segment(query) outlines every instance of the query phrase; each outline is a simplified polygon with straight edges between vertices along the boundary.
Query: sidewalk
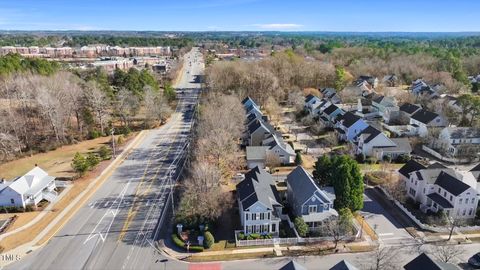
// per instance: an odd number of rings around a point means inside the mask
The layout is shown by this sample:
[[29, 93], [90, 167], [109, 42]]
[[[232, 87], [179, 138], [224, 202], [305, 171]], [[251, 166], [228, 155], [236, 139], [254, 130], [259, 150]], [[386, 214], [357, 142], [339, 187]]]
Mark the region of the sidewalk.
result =
[[[59, 215], [55, 217], [53, 221], [46, 226], [33, 240], [14, 249], [6, 251], [7, 254], [19, 259], [46, 244], [63, 226], [81, 207], [106, 180], [113, 172], [117, 166], [123, 162], [125, 158], [129, 155], [133, 148], [141, 142], [141, 138], [145, 136], [146, 132], [142, 131], [124, 148], [121, 154], [104, 169], [101, 174], [97, 177], [88, 185], [86, 189], [81, 192], [68, 206], [63, 209]], [[16, 232], [28, 229], [27, 225], [31, 226], [38, 222], [38, 219], [35, 223], [31, 224], [30, 223], [17, 229]], [[0, 269], [13, 261], [0, 260]], [[60, 225], [52, 234], [51, 232], [58, 225]], [[45, 237], [49, 237], [41, 243], [39, 242], [45, 238]]]

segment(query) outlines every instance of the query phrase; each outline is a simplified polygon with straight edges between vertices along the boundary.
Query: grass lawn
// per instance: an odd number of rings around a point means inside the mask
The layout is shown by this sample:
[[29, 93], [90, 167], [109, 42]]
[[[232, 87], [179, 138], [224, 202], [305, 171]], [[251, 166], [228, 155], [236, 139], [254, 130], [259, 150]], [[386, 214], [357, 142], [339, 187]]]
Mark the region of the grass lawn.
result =
[[12, 179], [15, 177], [20, 176], [32, 169], [36, 164], [53, 176], [58, 177], [71, 177], [75, 174], [71, 167], [71, 162], [76, 152], [87, 153], [99, 149], [102, 145], [106, 145], [110, 142], [111, 136], [89, 140], [83, 141], [73, 145], [68, 145], [60, 147], [55, 150], [44, 153], [35, 154], [29, 157], [26, 157], [5, 163], [0, 165], [0, 177], [7, 179]]
[[210, 255], [202, 256], [198, 254], [194, 254], [186, 259], [186, 261], [193, 262], [200, 262], [219, 261], [240, 260], [247, 259], [266, 258], [270, 258], [275, 256], [272, 250], [268, 252], [244, 253], [240, 254], [230, 254], [214, 255]]

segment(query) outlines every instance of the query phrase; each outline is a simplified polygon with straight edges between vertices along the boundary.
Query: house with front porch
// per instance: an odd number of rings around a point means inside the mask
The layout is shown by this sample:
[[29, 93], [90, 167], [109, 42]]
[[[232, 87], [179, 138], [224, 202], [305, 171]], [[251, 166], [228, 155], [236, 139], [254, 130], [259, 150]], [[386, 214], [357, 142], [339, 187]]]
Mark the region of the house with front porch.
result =
[[464, 174], [437, 164], [433, 164], [424, 169], [420, 169], [409, 173], [409, 177], [406, 181], [406, 188], [407, 196], [420, 203], [420, 209], [424, 212], [430, 211], [435, 213], [441, 210], [449, 217], [456, 219], [474, 219], [478, 203], [478, 193], [475, 187], [469, 184], [468, 179], [464, 179]]
[[236, 185], [236, 193], [242, 229], [245, 234], [257, 233], [278, 235], [280, 221], [281, 221], [280, 217], [282, 210], [282, 205], [278, 202], [280, 201], [277, 190], [271, 175], [263, 169], [256, 167], [246, 173], [244, 179]]
[[439, 140], [440, 148], [445, 150], [445, 155], [450, 157], [465, 156], [478, 157], [480, 152], [480, 128], [470, 127], [452, 127], [446, 127], [440, 132], [439, 136]]
[[338, 214], [333, 207], [333, 200], [316, 185], [311, 175], [301, 166], [297, 166], [287, 177], [286, 181], [287, 185], [287, 200], [294, 215], [298, 217], [302, 217], [306, 224], [309, 226], [310, 230], [314, 230], [320, 227], [322, 223], [338, 216]]
[[362, 154], [367, 157], [368, 156], [372, 156], [380, 160], [384, 159], [386, 156], [392, 160], [396, 159], [398, 156], [403, 155], [409, 156], [412, 150], [409, 142], [407, 138], [391, 138], [387, 137], [384, 133], [370, 125], [365, 129], [354, 139], [353, 144], [357, 155]]
[[28, 205], [36, 206], [41, 200], [46, 200], [50, 202], [54, 201], [57, 196], [55, 181], [55, 177], [51, 176], [38, 166], [36, 166], [24, 175], [16, 178], [10, 181], [1, 180], [0, 187], [0, 206], [11, 206], [24, 208]]

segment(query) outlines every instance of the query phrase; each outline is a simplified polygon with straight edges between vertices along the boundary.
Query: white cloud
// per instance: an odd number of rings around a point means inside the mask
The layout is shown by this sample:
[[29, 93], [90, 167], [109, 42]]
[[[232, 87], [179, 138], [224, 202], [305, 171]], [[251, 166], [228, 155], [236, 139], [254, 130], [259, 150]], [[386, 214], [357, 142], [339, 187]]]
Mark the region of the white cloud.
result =
[[253, 26], [257, 27], [261, 29], [280, 30], [296, 29], [301, 28], [304, 26], [300, 24], [290, 23], [272, 23], [270, 24], [254, 24]]

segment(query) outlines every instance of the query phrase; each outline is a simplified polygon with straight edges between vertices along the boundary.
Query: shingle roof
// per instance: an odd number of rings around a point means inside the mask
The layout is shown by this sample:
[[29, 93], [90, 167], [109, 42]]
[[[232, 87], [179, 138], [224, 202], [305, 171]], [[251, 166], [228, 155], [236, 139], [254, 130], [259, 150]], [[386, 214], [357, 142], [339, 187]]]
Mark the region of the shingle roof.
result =
[[429, 123], [437, 117], [438, 117], [438, 114], [422, 109], [413, 114], [411, 118], [416, 120], [422, 123], [427, 124]]
[[46, 185], [55, 179], [54, 177], [47, 175], [49, 174], [39, 167], [35, 167], [23, 176], [19, 177], [14, 180], [10, 182], [6, 182], [10, 188], [14, 190], [20, 194], [28, 194], [32, 195], [35, 194], [42, 189], [46, 187]]
[[450, 138], [455, 139], [460, 139], [479, 138], [480, 136], [480, 128], [466, 127], [446, 127], [448, 130], [450, 134]]
[[358, 134], [358, 136], [363, 136], [361, 135], [369, 136], [364, 139], [364, 143], [368, 143], [381, 133], [382, 132], [370, 125], [368, 127]]
[[242, 100], [242, 104], [245, 105], [248, 101], [252, 101], [250, 102], [258, 106], [253, 99], [248, 96]]
[[432, 193], [427, 195], [427, 197], [428, 197], [438, 204], [442, 207], [446, 209], [454, 208], [453, 207], [453, 205], [446, 199], [440, 195], [436, 193]]
[[472, 172], [480, 171], [480, 163], [478, 164], [469, 171]]
[[342, 125], [348, 128], [352, 126], [354, 124], [361, 119], [360, 117], [350, 112], [346, 112], [342, 117], [341, 120], [343, 120], [343, 121]]
[[262, 146], [247, 146], [246, 149], [246, 157], [247, 161], [252, 160], [265, 160], [266, 158], [266, 149], [268, 149], [268, 147]]
[[405, 165], [400, 168], [398, 172], [404, 176], [408, 178], [410, 173], [416, 171], [427, 168], [414, 160], [409, 160]]
[[426, 168], [431, 169], [443, 169], [448, 168], [442, 164], [438, 162], [435, 162], [431, 164]]
[[461, 194], [469, 188], [470, 188], [470, 186], [447, 173], [443, 171], [438, 175], [438, 176], [435, 182], [435, 185], [437, 185], [441, 187], [449, 192], [455, 196], [457, 196]]
[[400, 111], [401, 111], [405, 112], [409, 114], [413, 114], [415, 112], [420, 109], [420, 107], [416, 105], [409, 103], [405, 103], [399, 107]]
[[325, 112], [328, 116], [329, 115], [338, 109], [339, 108], [335, 105], [333, 104], [331, 105], [324, 110], [324, 114]]
[[277, 190], [274, 183], [271, 175], [263, 169], [261, 169], [257, 166], [245, 174], [245, 179], [236, 185], [236, 188], [239, 199], [242, 203], [243, 209], [246, 210], [251, 206], [257, 202], [260, 202], [272, 211], [274, 206], [280, 206], [278, 194]]
[[438, 262], [425, 253], [422, 253], [414, 259], [405, 265], [404, 268], [406, 270], [420, 270], [418, 269], [427, 270], [447, 270], [460, 269], [455, 266], [451, 264]]
[[297, 166], [287, 177], [286, 181], [291, 186], [295, 193], [295, 200], [302, 204], [314, 194], [316, 194], [322, 202], [328, 204], [333, 203], [330, 199], [314, 182], [311, 175], [301, 166]]
[[310, 94], [306, 96], [305, 101], [306, 103], [313, 99], [314, 97], [315, 99], [315, 96], [311, 94]]
[[292, 260], [289, 262], [281, 268], [278, 270], [306, 270], [308, 269], [304, 267], [296, 262]]
[[358, 270], [358, 268], [352, 265], [352, 264], [345, 260], [342, 260], [331, 268], [328, 270]]

